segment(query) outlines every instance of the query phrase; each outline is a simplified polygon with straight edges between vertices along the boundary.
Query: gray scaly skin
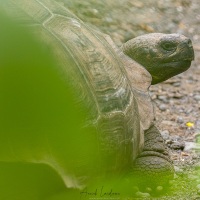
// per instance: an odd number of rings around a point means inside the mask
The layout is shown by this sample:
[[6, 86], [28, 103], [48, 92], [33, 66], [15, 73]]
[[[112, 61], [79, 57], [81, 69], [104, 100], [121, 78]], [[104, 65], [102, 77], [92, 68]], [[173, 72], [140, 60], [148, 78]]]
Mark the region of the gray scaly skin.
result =
[[138, 186], [143, 190], [147, 188], [151, 188], [153, 193], [157, 192], [156, 190], [158, 186], [162, 186], [162, 189], [164, 186], [164, 190], [166, 190], [168, 186], [168, 181], [173, 179], [174, 174], [174, 170], [172, 162], [169, 157], [169, 155], [166, 146], [160, 133], [156, 127], [152, 126], [150, 129], [145, 132], [145, 136], [144, 147], [143, 151], [137, 158], [134, 163], [133, 171], [132, 174], [137, 181], [136, 181]]
[[[124, 54], [125, 54], [140, 64], [147, 69], [147, 71], [152, 75], [152, 80], [151, 84], [156, 84], [187, 70], [190, 66], [191, 62], [194, 58], [194, 49], [193, 51], [191, 40], [186, 37], [182, 35], [176, 34], [171, 34], [153, 33], [151, 34], [143, 35], [130, 40], [124, 44], [121, 48]], [[149, 129], [145, 131], [144, 143], [144, 147], [143, 151], [134, 162], [134, 171], [133, 169], [134, 178], [138, 180], [136, 184], [155, 189], [157, 185], [164, 185], [168, 182], [162, 181], [173, 179], [174, 170], [165, 144], [161, 135], [158, 129], [153, 125]]]
[[139, 63], [148, 70], [152, 77], [152, 85], [166, 80], [171, 77], [183, 72], [189, 68], [192, 60], [194, 59], [194, 52], [192, 46], [191, 40], [186, 37], [182, 35], [176, 34], [168, 34], [164, 35], [161, 33], [153, 33], [151, 34], [143, 35], [128, 41], [122, 47], [122, 51], [131, 58]]

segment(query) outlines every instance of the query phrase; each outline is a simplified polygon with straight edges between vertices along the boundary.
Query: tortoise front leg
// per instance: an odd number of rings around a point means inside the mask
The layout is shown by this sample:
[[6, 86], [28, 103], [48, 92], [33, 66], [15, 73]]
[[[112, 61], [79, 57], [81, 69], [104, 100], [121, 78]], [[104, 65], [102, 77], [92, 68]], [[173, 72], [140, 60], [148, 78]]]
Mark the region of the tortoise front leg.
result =
[[158, 186], [166, 186], [171, 178], [172, 179], [173, 179], [174, 173], [174, 169], [167, 150], [166, 145], [165, 145], [162, 137], [158, 129], [153, 125], [145, 132], [144, 141], [144, 147], [143, 151], [137, 158], [134, 163], [133, 171], [134, 177], [136, 181], [138, 186], [142, 186], [142, 188], [152, 188], [153, 190]]

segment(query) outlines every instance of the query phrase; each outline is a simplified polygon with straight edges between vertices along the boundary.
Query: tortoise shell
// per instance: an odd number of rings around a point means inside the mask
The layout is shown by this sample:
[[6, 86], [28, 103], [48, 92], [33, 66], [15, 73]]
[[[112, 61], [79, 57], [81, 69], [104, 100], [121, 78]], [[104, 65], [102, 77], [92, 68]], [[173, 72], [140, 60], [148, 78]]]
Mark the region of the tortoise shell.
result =
[[[103, 34], [95, 30], [88, 26], [68, 10], [64, 7], [55, 1], [47, 0], [31, 0], [27, 1], [23, 0], [5, 0], [1, 5], [4, 11], [21, 23], [29, 26], [36, 36], [50, 47], [55, 57], [60, 74], [64, 79], [70, 83], [73, 89], [78, 95], [77, 102], [86, 106], [89, 111], [89, 115], [85, 121], [85, 126], [93, 129], [96, 135], [98, 142], [98, 149], [104, 157], [99, 159], [101, 164], [101, 159], [107, 160], [103, 167], [106, 172], [114, 171], [119, 172], [125, 168], [129, 168], [136, 157], [142, 150], [144, 141], [143, 131], [149, 127], [153, 120], [153, 114], [151, 101], [148, 94], [148, 88], [151, 82], [151, 77], [147, 71], [137, 63], [126, 56], [115, 46], [109, 36]], [[81, 187], [81, 176], [85, 176], [85, 172], [77, 172], [76, 168], [68, 170], [66, 165], [59, 163], [53, 155], [50, 159], [42, 158], [33, 160], [26, 160], [29, 162], [35, 162], [46, 163], [55, 169], [63, 179], [68, 187]], [[69, 135], [74, 133], [65, 133]], [[55, 137], [59, 137], [58, 133]]]

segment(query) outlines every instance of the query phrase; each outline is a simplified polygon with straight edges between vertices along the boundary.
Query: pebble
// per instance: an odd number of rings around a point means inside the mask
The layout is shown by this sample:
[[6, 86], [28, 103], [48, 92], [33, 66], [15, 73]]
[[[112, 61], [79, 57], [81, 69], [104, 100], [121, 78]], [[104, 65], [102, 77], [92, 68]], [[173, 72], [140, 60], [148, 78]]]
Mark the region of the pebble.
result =
[[177, 135], [172, 135], [174, 136], [170, 136], [170, 139], [174, 141], [174, 142], [180, 140], [181, 138], [181, 137]]
[[182, 142], [175, 142], [171, 144], [171, 148], [175, 150], [183, 150], [185, 146], [186, 145]]
[[159, 107], [160, 110], [162, 111], [166, 111], [167, 107], [165, 104], [161, 104]]
[[164, 140], [168, 140], [169, 138], [169, 131], [167, 130], [165, 130], [161, 132], [161, 134]]
[[196, 154], [194, 154], [193, 156], [192, 154], [192, 159], [194, 159], [194, 160], [199, 158], [200, 157]]
[[151, 96], [152, 101], [153, 100], [157, 99], [157, 95], [153, 94]]
[[184, 121], [182, 117], [177, 117], [177, 122], [181, 124], [184, 122]]
[[174, 93], [173, 98], [179, 99], [183, 98], [184, 95], [179, 93], [175, 94]]
[[184, 152], [185, 151], [190, 151], [196, 148], [197, 146], [197, 144], [193, 142], [185, 142]]
[[167, 97], [163, 95], [159, 95], [158, 98], [158, 99], [162, 101], [166, 101], [167, 99]]
[[187, 114], [191, 114], [189, 113], [193, 112], [193, 108], [190, 108], [184, 112]]
[[200, 101], [200, 95], [195, 95], [194, 98], [196, 101]]
[[172, 84], [174, 87], [178, 87], [182, 84], [180, 82], [176, 82]]
[[113, 19], [110, 17], [106, 17], [104, 20], [104, 22], [109, 24], [113, 23]]
[[179, 108], [179, 113], [184, 113], [185, 111], [182, 107], [180, 110]]

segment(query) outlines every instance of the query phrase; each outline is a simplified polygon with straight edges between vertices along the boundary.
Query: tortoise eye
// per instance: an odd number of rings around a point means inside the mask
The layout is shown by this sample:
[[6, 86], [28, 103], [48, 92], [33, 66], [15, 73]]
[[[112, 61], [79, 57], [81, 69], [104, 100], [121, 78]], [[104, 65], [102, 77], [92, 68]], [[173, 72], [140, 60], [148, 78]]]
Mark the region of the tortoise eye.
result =
[[175, 49], [176, 48], [176, 44], [172, 42], [165, 42], [161, 44], [162, 48], [165, 50], [170, 51]]

